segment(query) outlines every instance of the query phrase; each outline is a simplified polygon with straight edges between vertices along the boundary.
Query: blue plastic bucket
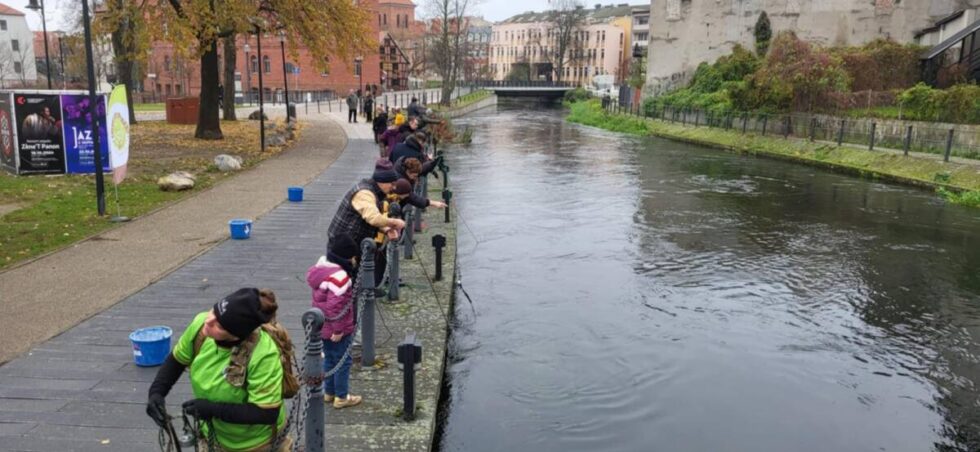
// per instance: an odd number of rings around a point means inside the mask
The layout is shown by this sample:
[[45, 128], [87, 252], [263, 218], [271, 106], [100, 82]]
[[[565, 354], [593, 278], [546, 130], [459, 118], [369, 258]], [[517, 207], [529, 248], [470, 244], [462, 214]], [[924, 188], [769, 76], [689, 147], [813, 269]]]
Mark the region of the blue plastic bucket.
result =
[[288, 200], [291, 202], [303, 202], [303, 188], [294, 186], [288, 188]]
[[133, 355], [136, 366], [147, 367], [162, 365], [170, 351], [172, 332], [171, 328], [164, 326], [154, 326], [145, 328], [138, 329], [131, 333], [129, 337], [133, 345]]
[[249, 239], [252, 227], [252, 221], [243, 219], [234, 219], [229, 222], [230, 231], [232, 239], [240, 240]]

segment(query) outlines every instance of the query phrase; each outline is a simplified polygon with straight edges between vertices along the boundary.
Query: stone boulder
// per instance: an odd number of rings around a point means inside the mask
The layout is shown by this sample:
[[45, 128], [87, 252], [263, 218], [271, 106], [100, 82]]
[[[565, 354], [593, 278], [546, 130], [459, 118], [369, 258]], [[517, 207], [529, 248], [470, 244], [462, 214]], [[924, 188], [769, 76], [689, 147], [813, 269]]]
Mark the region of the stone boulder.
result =
[[286, 137], [279, 133], [275, 133], [267, 136], [267, 145], [276, 147], [285, 145], [287, 141]]
[[264, 117], [265, 120], [269, 120], [267, 115], [262, 115], [259, 110], [256, 110], [249, 114], [248, 119], [251, 120], [259, 120], [259, 119]]
[[185, 172], [177, 172], [158, 179], [158, 185], [161, 190], [166, 191], [179, 191], [188, 190], [194, 187], [195, 183], [194, 177]]
[[242, 169], [242, 160], [238, 157], [225, 154], [220, 154], [214, 158], [214, 163], [218, 170], [222, 172], [238, 171]]

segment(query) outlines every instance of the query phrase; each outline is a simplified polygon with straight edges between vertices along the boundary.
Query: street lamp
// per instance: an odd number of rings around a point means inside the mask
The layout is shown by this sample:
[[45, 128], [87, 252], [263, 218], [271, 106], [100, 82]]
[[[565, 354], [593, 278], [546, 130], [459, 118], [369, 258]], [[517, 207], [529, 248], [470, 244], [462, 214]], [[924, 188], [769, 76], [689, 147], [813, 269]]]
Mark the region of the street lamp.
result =
[[261, 151], [264, 152], [266, 147], [265, 132], [264, 98], [263, 70], [264, 70], [261, 42], [262, 36], [262, 31], [259, 24], [255, 24], [254, 26], [257, 38], [257, 60], [259, 63], [258, 73], [259, 77], [259, 94], [258, 92], [260, 119], [260, 129]]
[[64, 33], [58, 34], [58, 42], [60, 61], [60, 73], [62, 80], [63, 89], [66, 89], [66, 71], [64, 57], [64, 52], [63, 43]]
[[[93, 59], [93, 52], [91, 30], [91, 23], [88, 4], [88, 0], [82, 0], [82, 8], [87, 72], [88, 78], [89, 104], [92, 112], [91, 119], [91, 134], [94, 153], [97, 206], [99, 216], [105, 216], [104, 180], [99, 131], [99, 118], [96, 112], [98, 104], [96, 90], [95, 65]], [[49, 87], [50, 85], [50, 70], [49, 72]]]
[[248, 35], [246, 35], [246, 41], [243, 48], [244, 52], [245, 60], [246, 83], [245, 92], [250, 106], [252, 104], [251, 87], [250, 83], [251, 71], [251, 61], [249, 58], [249, 53], [251, 49], [247, 41], [248, 39]]
[[286, 36], [284, 31], [280, 31], [279, 35], [281, 47], [282, 64], [283, 70], [284, 84], [285, 98], [285, 102], [287, 121], [290, 119], [295, 119], [295, 117], [291, 114], [290, 109], [289, 98], [288, 79], [286, 63], [285, 44], [285, 36]]
[[52, 88], [51, 73], [51, 68], [47, 33], [46, 28], [46, 22], [44, 5], [43, 0], [29, 0], [29, 4], [25, 7], [28, 9], [36, 11], [34, 12], [40, 11], [44, 39], [46, 64], [47, 85], [49, 90], [54, 89]]
[[361, 93], [362, 89], [362, 65], [363, 57], [355, 57], [355, 71], [358, 77], [359, 85], [358, 92]]

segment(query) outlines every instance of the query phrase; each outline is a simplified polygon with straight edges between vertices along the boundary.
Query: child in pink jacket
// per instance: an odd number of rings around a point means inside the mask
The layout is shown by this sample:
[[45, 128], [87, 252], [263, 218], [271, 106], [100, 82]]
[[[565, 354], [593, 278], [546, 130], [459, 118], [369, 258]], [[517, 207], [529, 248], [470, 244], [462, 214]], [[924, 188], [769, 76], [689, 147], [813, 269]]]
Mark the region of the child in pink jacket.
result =
[[324, 400], [338, 409], [358, 405], [363, 397], [349, 394], [349, 379], [352, 360], [348, 352], [355, 331], [356, 295], [353, 288], [357, 270], [356, 263], [359, 248], [348, 235], [343, 234], [334, 238], [328, 247], [328, 253], [307, 271], [307, 280], [312, 290], [312, 305], [323, 312], [325, 319], [322, 331], [324, 358], [324, 372], [328, 372], [342, 362], [337, 372], [324, 380]]

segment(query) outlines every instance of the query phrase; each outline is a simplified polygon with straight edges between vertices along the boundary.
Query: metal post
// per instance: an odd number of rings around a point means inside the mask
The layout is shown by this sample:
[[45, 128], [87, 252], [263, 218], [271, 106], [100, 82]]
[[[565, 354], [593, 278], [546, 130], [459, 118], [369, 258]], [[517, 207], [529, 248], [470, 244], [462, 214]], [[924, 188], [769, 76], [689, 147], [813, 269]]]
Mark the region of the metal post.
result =
[[790, 118], [788, 115], [784, 120], [784, 139], [788, 139], [788, 138], [790, 134], [790, 126], [791, 126], [790, 122]]
[[869, 149], [869, 150], [873, 150], [874, 148], [876, 136], [876, 123], [872, 122], [870, 134]]
[[414, 247], [415, 217], [420, 216], [421, 210], [413, 206], [410, 206], [406, 208], [405, 220], [406, 218], [406, 227], [404, 230], [405, 235], [404, 244], [404, 259], [411, 260], [414, 256]]
[[[323, 372], [322, 339], [321, 330], [324, 323], [324, 314], [317, 308], [311, 308], [302, 315], [302, 323], [304, 330], [309, 332], [305, 349], [306, 353], [304, 357], [304, 383], [309, 389], [306, 405], [305, 430], [305, 450], [309, 452], [323, 452], [325, 444], [324, 411], [322, 378]], [[298, 437], [296, 441], [302, 441]]]
[[699, 125], [700, 119], [700, 111], [701, 110], [697, 109], [695, 111], [695, 121], [694, 126], [696, 129]]
[[288, 81], [288, 77], [286, 64], [285, 43], [285, 35], [281, 33], [280, 38], [281, 50], [283, 74], [284, 78], [284, 85], [285, 103], [287, 123], [291, 119], [295, 119], [295, 115], [290, 113], [290, 103]]
[[837, 142], [838, 147], [842, 146], [845, 128], [846, 126], [846, 121], [845, 119], [841, 119], [838, 133]]
[[415, 374], [417, 365], [422, 362], [422, 347], [417, 341], [415, 333], [407, 333], [403, 342], [398, 345], [397, 350], [397, 360], [403, 371], [403, 419], [406, 421], [412, 421], [415, 417], [416, 408], [415, 385]]
[[743, 114], [743, 117], [742, 134], [746, 134], [747, 130], [747, 114]]
[[435, 249], [435, 281], [441, 281], [443, 273], [442, 270], [442, 257], [443, 249], [446, 245], [446, 238], [442, 235], [436, 235], [432, 237], [432, 245]]
[[949, 162], [950, 159], [954, 136], [954, 129], [950, 128], [948, 132], [946, 147], [944, 158], [944, 162]]
[[908, 156], [909, 154], [912, 139], [913, 125], [908, 125], [906, 135], [904, 146], [904, 156]]
[[259, 81], [259, 90], [258, 97], [259, 101], [260, 123], [260, 141], [261, 151], [264, 152], [266, 148], [265, 127], [264, 102], [264, 96], [263, 67], [261, 41], [261, 30], [259, 26], [255, 25], [257, 40], [257, 57]]
[[375, 322], [374, 318], [375, 312], [375, 254], [377, 249], [373, 238], [365, 238], [361, 243], [362, 257], [359, 279], [361, 278], [361, 300], [364, 304], [362, 318], [360, 322], [362, 345], [361, 363], [363, 368], [372, 367], [375, 363]]
[[43, 35], [45, 54], [45, 58], [47, 81], [47, 89], [49, 90], [53, 89], [51, 77], [51, 67], [47, 32], [46, 27], [46, 13], [44, 3], [44, 1], [31, 0], [25, 8], [40, 12], [42, 23]]
[[810, 141], [813, 142], [815, 141], [815, 133], [817, 124], [817, 120], [814, 116], [812, 119], [811, 117], [810, 137]]
[[450, 212], [451, 208], [450, 201], [452, 197], [452, 192], [448, 189], [444, 189], [442, 192], [442, 197], [446, 205], [444, 210], [445, 218], [445, 223], [451, 223], [451, 216]]
[[767, 129], [768, 115], [764, 115], [763, 118], [762, 136], [765, 136], [767, 131]]
[[97, 205], [98, 215], [105, 216], [105, 207], [104, 178], [101, 152], [98, 115], [94, 114], [98, 105], [96, 91], [96, 83], [91, 31], [91, 23], [87, 1], [82, 1], [84, 35], [86, 50], [86, 59], [88, 80], [89, 96], [89, 104], [92, 111], [91, 135], [93, 144], [95, 168]]
[[[388, 277], [389, 281], [388, 300], [393, 301], [399, 300], [400, 269], [399, 262], [399, 241], [389, 241], [387, 245], [388, 247]], [[394, 218], [403, 218], [400, 204], [394, 203], [389, 207], [389, 217]]]

